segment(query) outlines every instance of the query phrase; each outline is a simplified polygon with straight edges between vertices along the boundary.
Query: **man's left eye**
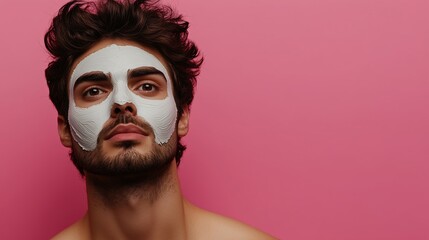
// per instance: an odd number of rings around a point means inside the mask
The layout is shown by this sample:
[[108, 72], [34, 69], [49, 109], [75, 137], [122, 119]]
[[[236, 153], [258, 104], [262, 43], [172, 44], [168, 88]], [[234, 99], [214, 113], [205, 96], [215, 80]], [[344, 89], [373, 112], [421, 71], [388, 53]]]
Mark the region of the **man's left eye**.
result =
[[154, 84], [147, 83], [145, 83], [141, 85], [140, 86], [138, 89], [139, 90], [147, 92], [152, 92], [156, 90], [156, 86], [152, 85]]

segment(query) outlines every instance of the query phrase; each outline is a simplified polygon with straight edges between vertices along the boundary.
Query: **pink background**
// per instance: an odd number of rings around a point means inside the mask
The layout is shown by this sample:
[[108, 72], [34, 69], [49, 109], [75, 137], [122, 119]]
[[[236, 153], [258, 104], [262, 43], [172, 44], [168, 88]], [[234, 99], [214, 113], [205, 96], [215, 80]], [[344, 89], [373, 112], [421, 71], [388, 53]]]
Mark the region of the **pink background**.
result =
[[[190, 37], [197, 42], [206, 57], [192, 110], [191, 131], [185, 142], [189, 145], [180, 169], [184, 194], [197, 205], [243, 221], [283, 239], [306, 240], [398, 239], [429, 240], [429, 29], [428, 0], [278, 0], [228, 1], [170, 0], [174, 5], [191, 22]], [[1, 162], [0, 173], [0, 239], [47, 239], [82, 216], [86, 208], [84, 185], [68, 158], [68, 151], [60, 145], [56, 131], [56, 113], [49, 100], [43, 72], [49, 60], [43, 46], [42, 37], [54, 13], [65, 1], [61, 0], [36, 0], [32, 1], [0, 1], [1, 54], [0, 89], [1, 106], [0, 129]]]

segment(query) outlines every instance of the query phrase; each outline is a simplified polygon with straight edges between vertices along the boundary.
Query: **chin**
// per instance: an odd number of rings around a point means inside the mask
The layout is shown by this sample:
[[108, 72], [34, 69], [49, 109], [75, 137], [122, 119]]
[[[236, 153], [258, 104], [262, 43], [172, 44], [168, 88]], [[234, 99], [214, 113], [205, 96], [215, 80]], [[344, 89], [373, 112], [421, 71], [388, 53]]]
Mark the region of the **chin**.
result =
[[161, 172], [173, 161], [176, 154], [176, 150], [177, 142], [175, 137], [173, 137], [165, 144], [156, 144], [153, 139], [149, 138], [145, 139], [142, 141], [112, 141], [106, 140], [99, 142], [96, 149], [92, 151], [84, 151], [76, 144], [72, 145], [71, 159], [80, 171], [83, 170], [86, 172], [102, 175], [113, 175], [117, 176], [131, 174], [140, 174], [157, 173]]
[[153, 144], [151, 143], [143, 143], [143, 142], [128, 140], [130, 141], [109, 142], [104, 142], [101, 146], [101, 150], [104, 154], [106, 156], [112, 156], [123, 153], [124, 152], [131, 151], [136, 152], [140, 154], [146, 154], [150, 153], [152, 148], [153, 148]]

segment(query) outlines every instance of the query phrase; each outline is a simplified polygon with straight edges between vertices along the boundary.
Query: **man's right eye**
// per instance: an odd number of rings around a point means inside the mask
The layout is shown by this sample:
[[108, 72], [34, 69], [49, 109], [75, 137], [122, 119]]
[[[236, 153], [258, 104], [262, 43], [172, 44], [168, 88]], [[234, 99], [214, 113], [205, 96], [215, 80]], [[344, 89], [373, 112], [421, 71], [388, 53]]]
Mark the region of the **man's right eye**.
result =
[[86, 97], [92, 97], [100, 95], [104, 93], [105, 93], [107, 92], [99, 88], [95, 87], [89, 89], [85, 91], [84, 90], [83, 96]]

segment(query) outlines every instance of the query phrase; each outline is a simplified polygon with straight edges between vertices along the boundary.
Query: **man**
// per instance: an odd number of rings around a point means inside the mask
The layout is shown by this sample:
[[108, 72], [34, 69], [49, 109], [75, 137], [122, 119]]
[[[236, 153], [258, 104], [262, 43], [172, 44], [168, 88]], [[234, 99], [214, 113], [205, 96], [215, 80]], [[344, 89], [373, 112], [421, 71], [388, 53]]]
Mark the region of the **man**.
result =
[[45, 71], [51, 99], [58, 112], [58, 130], [62, 145], [71, 148], [71, 159], [86, 181], [88, 198], [88, 211], [83, 218], [57, 235], [53, 239], [154, 239], [161, 240], [190, 239], [274, 239], [269, 236], [242, 223], [197, 208], [184, 199], [181, 192], [177, 172], [177, 168], [185, 148], [179, 141], [188, 133], [189, 108], [193, 99], [193, 90], [202, 60], [195, 44], [187, 39], [188, 23], [169, 8], [147, 1], [123, 1], [107, 0], [99, 3], [72, 1], [62, 7], [45, 36], [45, 44], [54, 59]]

